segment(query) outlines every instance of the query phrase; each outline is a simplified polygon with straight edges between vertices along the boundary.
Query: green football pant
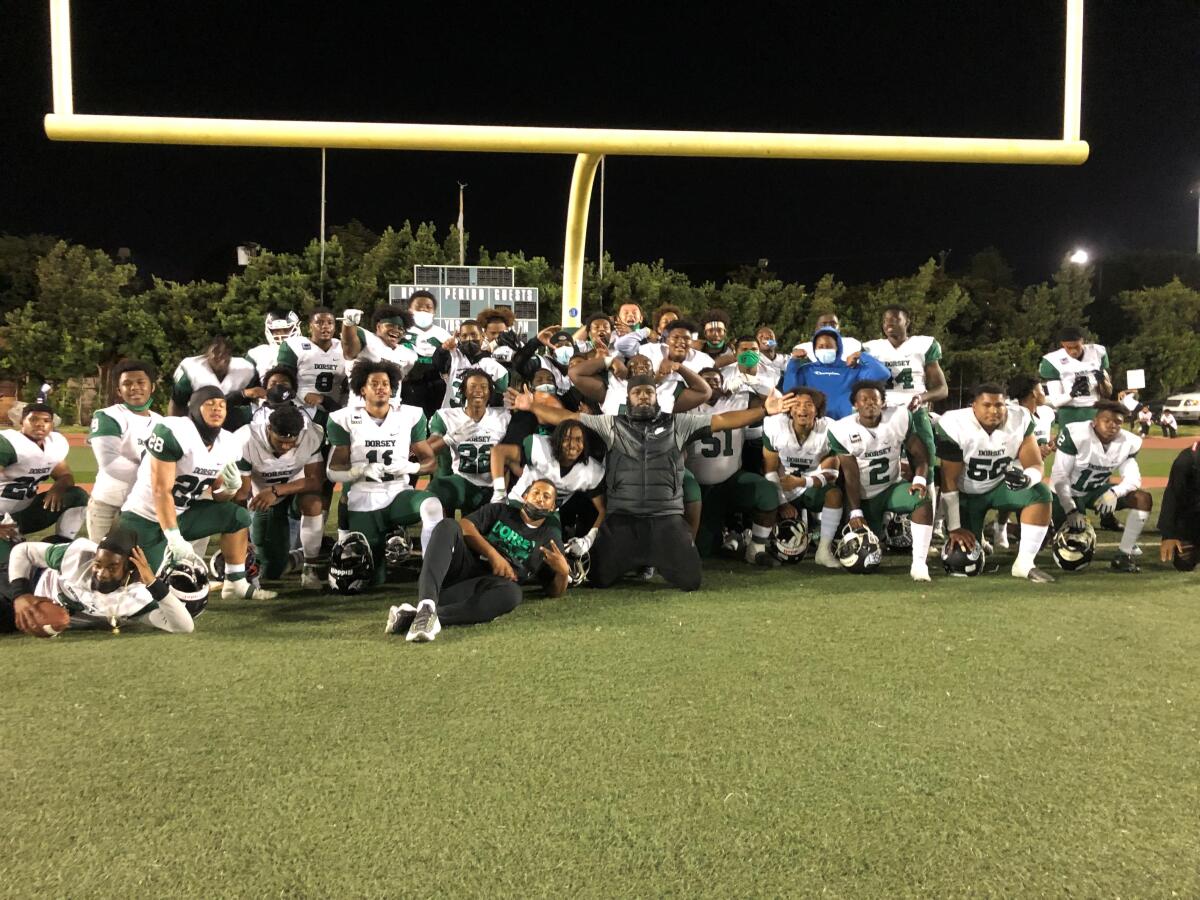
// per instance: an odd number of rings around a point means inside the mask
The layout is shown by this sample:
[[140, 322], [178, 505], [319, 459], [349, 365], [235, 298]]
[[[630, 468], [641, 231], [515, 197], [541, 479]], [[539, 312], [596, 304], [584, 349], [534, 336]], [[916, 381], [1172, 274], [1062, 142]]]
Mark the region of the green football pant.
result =
[[772, 512], [778, 507], [778, 493], [776, 487], [762, 476], [742, 470], [720, 483], [713, 485], [700, 485], [700, 491], [703, 504], [700, 527], [695, 543], [702, 557], [710, 555], [715, 551], [727, 516], [735, 512]]
[[[1110, 484], [1104, 484], [1080, 496], [1073, 497], [1077, 508], [1082, 511], [1093, 509], [1097, 500], [1113, 486]], [[1067, 515], [1061, 504], [1058, 494], [1053, 494], [1052, 499], [1053, 504], [1052, 513], [1052, 521], [1055, 528], [1061, 526], [1065, 520]]]
[[[245, 508], [230, 502], [199, 500], [193, 502], [185, 511], [177, 516], [177, 526], [183, 538], [189, 541], [216, 535], [236, 533], [249, 527], [252, 515]], [[132, 529], [137, 535], [139, 545], [145, 554], [152, 569], [158, 571], [166, 551], [167, 543], [165, 535], [157, 521], [148, 519], [129, 511], [124, 511], [118, 521], [118, 525]]]
[[[89, 496], [82, 487], [74, 486], [64, 492], [62, 498], [62, 509], [55, 512], [46, 509], [44, 505], [45, 493], [38, 494], [25, 509], [10, 514], [23, 536], [30, 535], [55, 525], [67, 509], [87, 507]], [[0, 541], [0, 564], [6, 572], [9, 555], [16, 541]]]
[[426, 499], [436, 499], [434, 494], [428, 491], [411, 489], [404, 491], [394, 498], [388, 506], [378, 510], [366, 511], [348, 510], [349, 531], [363, 533], [371, 548], [374, 565], [374, 585], [382, 585], [386, 578], [386, 567], [384, 563], [384, 549], [387, 536], [396, 528], [421, 522], [420, 507]]
[[250, 527], [250, 536], [261, 570], [261, 577], [271, 580], [281, 578], [287, 570], [291, 548], [291, 521], [300, 517], [297, 496], [290, 501], [277, 503], [268, 509], [253, 512]]
[[861, 509], [869, 528], [882, 540], [884, 536], [883, 520], [885, 512], [913, 514], [925, 501], [926, 497], [919, 494], [910, 493], [911, 482], [901, 481], [872, 498], [862, 500]]
[[[925, 448], [928, 459], [928, 465], [927, 480], [930, 485], [936, 485], [936, 468], [937, 460], [932, 422], [927, 408], [923, 406], [912, 413], [912, 429]], [[905, 454], [911, 463], [911, 459], [906, 450]]]
[[698, 502], [702, 499], [701, 486], [689, 469], [684, 468], [683, 486], [682, 487], [684, 504], [689, 504]]
[[1096, 411], [1095, 407], [1068, 407], [1064, 406], [1059, 408], [1056, 412], [1055, 421], [1060, 431], [1070, 424], [1083, 421], [1090, 421], [1094, 419], [1096, 415]]
[[835, 487], [837, 483], [824, 485], [818, 488], [808, 488], [798, 497], [784, 503], [789, 503], [798, 510], [803, 510], [818, 515], [825, 508], [825, 499], [829, 491]]
[[968, 494], [960, 491], [959, 497], [960, 519], [963, 528], [968, 528], [978, 539], [982, 536], [988, 510], [999, 510], [1018, 512], [1031, 505], [1051, 502], [1052, 492], [1044, 482], [1019, 490], [1011, 490], [1003, 482], [984, 494]]
[[440, 500], [446, 518], [453, 518], [458, 510], [465, 516], [477, 510], [491, 499], [492, 485], [481, 486], [468, 481], [465, 477], [455, 474], [439, 474], [432, 479], [426, 489]]

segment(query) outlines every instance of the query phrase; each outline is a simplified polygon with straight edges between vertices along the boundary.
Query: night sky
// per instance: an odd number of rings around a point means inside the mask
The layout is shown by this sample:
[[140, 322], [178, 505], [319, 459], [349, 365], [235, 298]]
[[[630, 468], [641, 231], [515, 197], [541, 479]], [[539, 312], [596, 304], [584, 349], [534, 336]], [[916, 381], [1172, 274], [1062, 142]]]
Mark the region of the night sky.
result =
[[[383, 14], [368, 4], [74, 1], [75, 110], [90, 113], [1055, 138], [1061, 135], [1064, 2], [964, 2], [585, 5], [404, 3]], [[985, 245], [998, 245], [1026, 280], [1042, 280], [1074, 244], [1101, 254], [1147, 248], [1185, 251], [1196, 246], [1197, 197], [1188, 193], [1200, 175], [1200, 3], [1090, 0], [1086, 10], [1082, 137], [1091, 143], [1091, 159], [1081, 168], [610, 157], [607, 164], [606, 247], [619, 263], [663, 257], [670, 265], [709, 277], [763, 257], [784, 277], [810, 283], [827, 269], [850, 281], [909, 272], [928, 257], [949, 249], [951, 270]], [[109, 250], [128, 245], [140, 266], [168, 277], [221, 276], [242, 241], [293, 251], [318, 232], [319, 152], [62, 143], [45, 138], [41, 116], [50, 110], [48, 12], [44, 2], [8, 3], [3, 48], [1, 231], [52, 233]], [[467, 182], [467, 225], [474, 247], [523, 250], [560, 262], [572, 157], [335, 150], [329, 154], [328, 223], [359, 219], [378, 231], [405, 218], [435, 220], [442, 235], [457, 213], [457, 181]], [[597, 191], [587, 252], [596, 249]]]

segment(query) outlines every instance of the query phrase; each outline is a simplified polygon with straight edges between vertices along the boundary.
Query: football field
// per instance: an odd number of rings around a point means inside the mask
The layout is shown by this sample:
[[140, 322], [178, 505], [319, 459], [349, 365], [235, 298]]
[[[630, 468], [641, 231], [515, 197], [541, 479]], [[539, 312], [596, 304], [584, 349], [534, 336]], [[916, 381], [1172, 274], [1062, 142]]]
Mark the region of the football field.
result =
[[[1012, 555], [999, 555], [1000, 572], [915, 586], [902, 556], [885, 559], [886, 574], [857, 578], [804, 565], [763, 572], [739, 563], [709, 562], [703, 591], [688, 595], [635, 581], [610, 591], [574, 590], [563, 600], [534, 599], [492, 625], [444, 630], [433, 645], [414, 646], [382, 633], [387, 604], [415, 596], [412, 581], [357, 599], [286, 592], [271, 603], [213, 601], [191, 637], [136, 631], [0, 640], [0, 666], [8, 701], [0, 714], [8, 757], [0, 782], [7, 849], [0, 859], [0, 896], [809, 896], [1197, 896], [1200, 888], [1200, 583], [1150, 562], [1158, 535], [1150, 533], [1140, 576], [1108, 572], [1109, 545], [1085, 573], [1061, 575], [1053, 586], [1019, 582], [1006, 574]], [[1162, 475], [1174, 453], [1146, 451], [1143, 472]]]

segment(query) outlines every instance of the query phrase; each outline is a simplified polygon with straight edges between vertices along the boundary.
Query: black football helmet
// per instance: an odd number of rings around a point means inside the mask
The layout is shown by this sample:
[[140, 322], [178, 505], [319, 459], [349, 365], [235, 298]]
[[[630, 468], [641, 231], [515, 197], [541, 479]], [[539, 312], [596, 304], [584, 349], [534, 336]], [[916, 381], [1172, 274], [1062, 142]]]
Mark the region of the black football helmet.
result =
[[328, 583], [333, 590], [341, 594], [358, 594], [371, 584], [375, 566], [371, 548], [365, 536], [359, 532], [351, 532], [345, 539], [336, 543], [330, 554], [328, 577]]
[[579, 587], [586, 583], [590, 569], [590, 553], [584, 553], [578, 556], [568, 553], [566, 557], [569, 565], [568, 586], [573, 587]]
[[1053, 558], [1060, 569], [1070, 571], [1078, 571], [1087, 567], [1092, 560], [1095, 552], [1096, 536], [1093, 528], [1086, 519], [1082, 528], [1072, 528], [1065, 522], [1054, 534], [1051, 545]]
[[193, 619], [199, 616], [207, 606], [209, 594], [209, 571], [199, 560], [186, 558], [170, 563], [163, 576], [169, 589], [183, 604]]
[[868, 527], [857, 531], [847, 525], [843, 530], [836, 554], [839, 562], [846, 571], [858, 574], [866, 574], [878, 569], [882, 560], [882, 546], [877, 536]]
[[912, 549], [911, 517], [909, 514], [887, 512], [884, 517], [884, 538], [886, 547], [890, 551], [900, 551]]
[[798, 563], [803, 560], [810, 546], [811, 540], [810, 533], [798, 519], [780, 519], [773, 528], [769, 545], [769, 551], [783, 563]]
[[982, 542], [977, 540], [971, 550], [965, 550], [960, 546], [947, 541], [943, 546], [940, 554], [944, 569], [949, 575], [959, 577], [974, 577], [983, 573], [986, 555]]
[[396, 569], [402, 566], [412, 555], [412, 544], [406, 530], [402, 528], [395, 531], [387, 537], [384, 549], [385, 564], [388, 569]]

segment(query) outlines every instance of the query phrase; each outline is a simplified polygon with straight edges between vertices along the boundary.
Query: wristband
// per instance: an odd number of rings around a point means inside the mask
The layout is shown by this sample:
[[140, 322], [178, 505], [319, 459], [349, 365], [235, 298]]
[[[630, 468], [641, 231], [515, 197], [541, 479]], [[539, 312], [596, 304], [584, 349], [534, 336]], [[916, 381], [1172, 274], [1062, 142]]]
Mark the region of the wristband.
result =
[[1029, 467], [1024, 469], [1024, 474], [1029, 478], [1030, 482], [1029, 487], [1042, 483], [1044, 476], [1044, 469], [1041, 467]]
[[849, 517], [850, 519], [859, 518], [864, 518], [863, 514], [861, 509], [851, 509]]
[[961, 528], [961, 515], [959, 505], [959, 495], [958, 491], [947, 491], [942, 494], [945, 505], [945, 517], [948, 530], [953, 531]]
[[913, 486], [928, 487], [927, 479], [921, 475], [914, 475], [911, 479], [911, 483]]

